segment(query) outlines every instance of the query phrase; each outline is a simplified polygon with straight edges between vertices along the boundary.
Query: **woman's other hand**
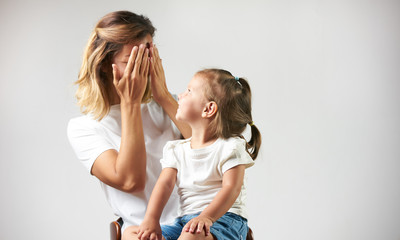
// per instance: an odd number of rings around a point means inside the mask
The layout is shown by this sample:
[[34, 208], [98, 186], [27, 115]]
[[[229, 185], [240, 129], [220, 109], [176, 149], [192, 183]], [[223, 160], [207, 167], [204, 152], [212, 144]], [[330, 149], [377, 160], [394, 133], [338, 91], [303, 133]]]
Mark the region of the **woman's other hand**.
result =
[[151, 87], [153, 95], [154, 100], [160, 104], [160, 100], [161, 101], [169, 95], [168, 89], [166, 83], [165, 75], [164, 70], [162, 65], [162, 61], [159, 55], [158, 48], [154, 45], [153, 44], [150, 48], [151, 56], [150, 65]]

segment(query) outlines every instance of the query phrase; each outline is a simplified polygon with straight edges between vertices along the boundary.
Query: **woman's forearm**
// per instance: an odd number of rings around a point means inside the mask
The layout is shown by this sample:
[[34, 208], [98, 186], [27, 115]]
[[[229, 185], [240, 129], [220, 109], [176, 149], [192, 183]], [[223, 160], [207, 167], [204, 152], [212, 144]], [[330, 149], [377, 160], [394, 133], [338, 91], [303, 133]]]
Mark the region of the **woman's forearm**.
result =
[[164, 110], [179, 129], [182, 135], [185, 139], [191, 137], [191, 135], [192, 135], [190, 126], [183, 122], [177, 121], [176, 119], [176, 115], [178, 107], [178, 105], [177, 101], [173, 98], [171, 94], [167, 93], [166, 93], [164, 97], [160, 100], [158, 102], [163, 108]]
[[100, 154], [95, 161], [91, 170], [92, 174], [105, 184], [125, 192], [136, 192], [143, 191], [145, 186], [146, 174], [146, 150], [144, 140], [140, 103], [135, 104], [131, 103], [125, 103], [121, 100], [121, 143], [119, 151], [111, 149]]
[[115, 166], [115, 171], [118, 176], [125, 184], [127, 189], [133, 189], [141, 190], [145, 187], [146, 171], [146, 151], [144, 139], [143, 127], [141, 113], [141, 103], [127, 103], [121, 102], [121, 143], [120, 148]]

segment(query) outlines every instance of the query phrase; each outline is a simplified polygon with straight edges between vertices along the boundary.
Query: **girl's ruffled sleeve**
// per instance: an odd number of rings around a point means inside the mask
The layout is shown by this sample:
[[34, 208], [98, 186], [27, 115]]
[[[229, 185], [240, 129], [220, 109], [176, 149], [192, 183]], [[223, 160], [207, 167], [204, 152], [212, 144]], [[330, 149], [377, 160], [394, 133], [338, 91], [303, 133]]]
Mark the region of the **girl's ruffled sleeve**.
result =
[[176, 144], [175, 146], [176, 141], [171, 141], [167, 142], [163, 149], [163, 157], [160, 161], [163, 169], [166, 168], [173, 168], [178, 169], [178, 160], [176, 156], [175, 149]]
[[220, 166], [220, 170], [222, 174], [226, 172], [228, 170], [236, 166], [241, 165], [245, 165], [246, 169], [254, 165], [254, 161], [246, 150], [246, 143], [244, 139], [239, 138], [235, 138], [232, 142], [230, 142], [226, 149], [224, 149], [225, 153], [223, 157], [221, 159]]

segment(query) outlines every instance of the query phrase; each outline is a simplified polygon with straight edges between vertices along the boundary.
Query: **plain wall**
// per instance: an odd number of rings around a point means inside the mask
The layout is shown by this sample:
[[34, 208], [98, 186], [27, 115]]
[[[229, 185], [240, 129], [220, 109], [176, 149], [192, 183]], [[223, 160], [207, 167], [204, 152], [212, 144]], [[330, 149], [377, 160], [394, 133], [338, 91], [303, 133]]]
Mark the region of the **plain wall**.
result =
[[106, 13], [117, 10], [128, 10], [148, 16], [158, 29], [154, 41], [159, 46], [170, 92], [181, 93], [195, 72], [206, 67], [228, 68], [234, 75], [248, 78], [253, 92], [253, 117], [263, 136], [262, 150], [255, 166], [248, 170], [248, 196], [249, 224], [254, 231], [256, 239], [287, 240], [400, 240], [400, 2], [396, 1], [307, 0], [295, 1], [284, 0], [252, 1], [104, 1], [52, 1], [40, 0], [36, 1], [2, 0], [0, 4], [0, 190], [0, 239], [109, 239], [108, 224], [115, 219], [106, 201], [97, 179], [89, 174], [73, 153], [66, 136], [67, 120], [80, 114], [74, 96], [76, 88], [73, 83], [77, 78], [84, 47], [95, 24]]

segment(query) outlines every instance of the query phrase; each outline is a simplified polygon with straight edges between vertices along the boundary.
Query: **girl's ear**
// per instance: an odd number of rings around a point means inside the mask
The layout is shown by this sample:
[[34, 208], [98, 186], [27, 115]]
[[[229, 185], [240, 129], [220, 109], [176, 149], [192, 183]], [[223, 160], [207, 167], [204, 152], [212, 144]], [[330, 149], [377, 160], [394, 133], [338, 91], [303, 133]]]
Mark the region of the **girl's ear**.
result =
[[218, 106], [217, 106], [216, 102], [212, 101], [210, 102], [208, 102], [204, 108], [202, 113], [202, 117], [205, 118], [210, 118], [214, 116], [218, 110]]

